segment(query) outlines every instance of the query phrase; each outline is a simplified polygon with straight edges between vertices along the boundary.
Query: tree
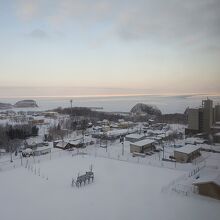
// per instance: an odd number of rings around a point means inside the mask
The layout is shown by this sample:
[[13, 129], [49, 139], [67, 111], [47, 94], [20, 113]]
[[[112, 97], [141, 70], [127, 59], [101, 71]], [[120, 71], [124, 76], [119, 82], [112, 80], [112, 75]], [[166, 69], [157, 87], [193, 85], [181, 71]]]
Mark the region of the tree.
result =
[[38, 136], [38, 134], [39, 128], [37, 126], [33, 126], [32, 129], [32, 136]]

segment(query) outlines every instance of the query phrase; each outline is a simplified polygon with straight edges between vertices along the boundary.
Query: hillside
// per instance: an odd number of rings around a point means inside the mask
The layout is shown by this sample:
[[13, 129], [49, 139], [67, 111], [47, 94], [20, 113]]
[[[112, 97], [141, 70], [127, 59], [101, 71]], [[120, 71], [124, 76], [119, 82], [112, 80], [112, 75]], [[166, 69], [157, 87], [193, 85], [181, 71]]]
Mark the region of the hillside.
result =
[[37, 101], [31, 100], [23, 100], [16, 102], [14, 106], [16, 108], [30, 108], [28, 107], [33, 108], [38, 107], [37, 103], [35, 102]]
[[134, 114], [140, 115], [143, 114], [149, 115], [160, 116], [162, 114], [160, 110], [155, 106], [145, 104], [141, 103], [136, 104], [133, 108], [132, 108], [130, 112]]
[[0, 109], [3, 110], [9, 109], [13, 108], [13, 105], [8, 103], [0, 103]]

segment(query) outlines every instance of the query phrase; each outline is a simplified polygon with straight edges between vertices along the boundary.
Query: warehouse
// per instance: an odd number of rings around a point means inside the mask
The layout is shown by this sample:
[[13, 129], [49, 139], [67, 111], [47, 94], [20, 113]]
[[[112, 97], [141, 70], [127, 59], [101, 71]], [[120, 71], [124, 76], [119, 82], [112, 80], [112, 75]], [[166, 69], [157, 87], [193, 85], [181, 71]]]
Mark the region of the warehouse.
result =
[[174, 158], [175, 158], [177, 162], [186, 163], [193, 162], [191, 161], [200, 156], [200, 147], [195, 145], [185, 145], [185, 146], [178, 148], [174, 150]]
[[137, 134], [129, 134], [128, 136], [127, 134], [125, 140], [133, 143], [144, 139], [147, 137], [145, 135]]
[[144, 153], [146, 152], [155, 150], [155, 140], [149, 139], [146, 139], [133, 143], [130, 144], [130, 152], [132, 153], [136, 152], [137, 153]]
[[46, 154], [51, 153], [51, 148], [47, 146], [43, 147], [39, 147], [33, 151], [34, 156], [38, 156]]
[[198, 188], [198, 193], [201, 195], [208, 196], [213, 198], [218, 199], [220, 200], [220, 173], [218, 172], [214, 173], [207, 173], [207, 175], [204, 175], [195, 181], [194, 180], [193, 185], [197, 186]]

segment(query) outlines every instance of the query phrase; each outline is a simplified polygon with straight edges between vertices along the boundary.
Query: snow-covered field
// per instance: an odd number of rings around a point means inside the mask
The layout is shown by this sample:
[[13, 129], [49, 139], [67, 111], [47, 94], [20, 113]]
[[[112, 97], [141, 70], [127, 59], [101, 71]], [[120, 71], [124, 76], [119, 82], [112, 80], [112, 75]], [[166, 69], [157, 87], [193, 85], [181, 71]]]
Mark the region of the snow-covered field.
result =
[[[23, 167], [0, 172], [0, 219], [5, 220], [58, 220], [62, 219], [69, 220], [75, 219], [79, 220], [90, 219], [102, 220], [101, 219], [111, 220], [116, 219], [120, 220], [124, 219], [129, 220], [139, 219], [148, 220], [162, 219], [173, 220], [190, 220], [194, 219], [205, 220], [219, 219], [220, 213], [220, 202], [216, 200], [198, 196], [182, 196], [178, 194], [161, 193], [161, 188], [185, 173], [182, 171], [161, 168], [115, 160], [90, 156], [71, 156], [71, 154], [62, 157], [40, 162], [33, 166], [33, 170]], [[81, 187], [82, 188], [71, 187], [71, 179], [77, 177], [78, 173], [82, 174], [89, 169], [92, 163], [95, 176], [94, 182]]]

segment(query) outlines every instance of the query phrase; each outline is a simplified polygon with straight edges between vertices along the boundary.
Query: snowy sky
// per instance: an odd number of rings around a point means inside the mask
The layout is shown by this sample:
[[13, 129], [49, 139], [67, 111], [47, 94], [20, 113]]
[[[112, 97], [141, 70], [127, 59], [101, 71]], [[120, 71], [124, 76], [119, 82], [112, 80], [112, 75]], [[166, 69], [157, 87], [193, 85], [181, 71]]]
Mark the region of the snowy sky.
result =
[[[59, 88], [60, 95], [65, 94], [74, 95], [77, 87], [77, 93], [102, 95], [107, 94], [135, 94], [148, 93], [152, 94], [169, 93], [220, 93], [220, 0], [214, 0], [100, 0], [0, 0], [0, 90], [6, 90], [10, 93], [16, 95], [17, 89], [26, 91], [31, 87], [39, 88], [44, 87], [41, 95], [53, 95], [54, 88]], [[32, 95], [30, 88], [28, 94]]]

